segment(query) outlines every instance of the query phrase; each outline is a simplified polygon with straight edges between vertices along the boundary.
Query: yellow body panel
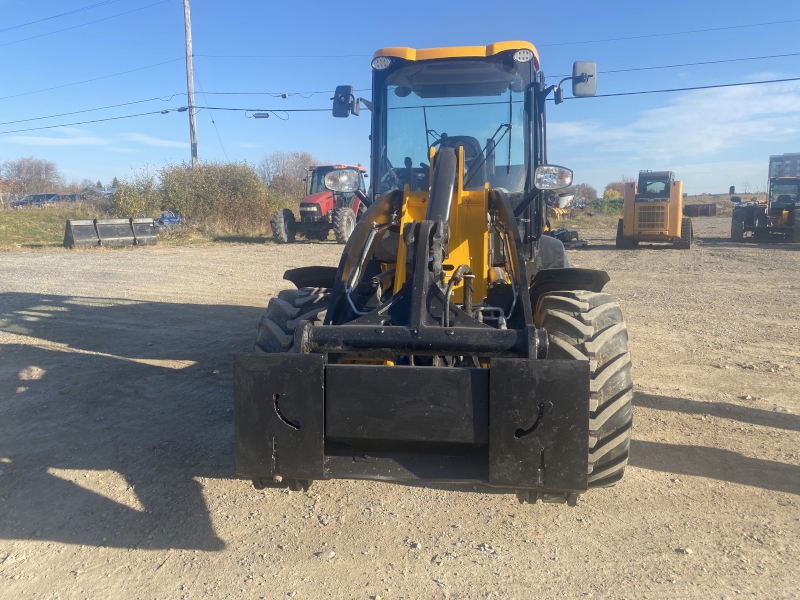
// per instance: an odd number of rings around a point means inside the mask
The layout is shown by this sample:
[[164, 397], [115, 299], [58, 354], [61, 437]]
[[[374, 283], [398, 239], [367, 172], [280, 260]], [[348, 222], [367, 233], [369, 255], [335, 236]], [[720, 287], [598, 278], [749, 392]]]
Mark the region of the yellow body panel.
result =
[[374, 53], [374, 57], [384, 56], [400, 58], [405, 60], [416, 61], [453, 58], [476, 57], [484, 58], [493, 56], [505, 51], [525, 49], [531, 50], [534, 55], [534, 67], [539, 70], [539, 57], [538, 52], [534, 45], [525, 41], [504, 41], [482, 46], [463, 46], [417, 49], [405, 47], [391, 47], [379, 49]]
[[683, 214], [683, 202], [682, 181], [672, 181], [669, 201], [635, 202], [635, 196], [637, 191], [635, 182], [626, 183], [623, 208], [623, 235], [636, 241], [653, 242], [674, 242], [680, 240]]
[[[487, 215], [488, 207], [488, 184], [481, 190], [463, 190], [464, 175], [463, 168], [464, 160], [463, 147], [458, 148], [458, 160], [459, 170], [457, 178], [458, 184], [454, 191], [450, 214], [449, 256], [442, 264], [454, 267], [445, 273], [451, 273], [454, 269], [463, 264], [469, 265], [474, 275], [474, 298], [479, 303], [486, 297], [489, 266], [488, 245], [489, 244]], [[406, 223], [424, 221], [427, 213], [429, 192], [410, 192], [407, 185], [404, 191], [403, 207], [400, 227], [401, 233]], [[401, 238], [398, 251], [393, 292], [397, 294], [406, 280], [406, 248]], [[463, 281], [454, 287], [453, 302], [459, 303], [463, 302]], [[431, 159], [431, 176], [434, 165]]]

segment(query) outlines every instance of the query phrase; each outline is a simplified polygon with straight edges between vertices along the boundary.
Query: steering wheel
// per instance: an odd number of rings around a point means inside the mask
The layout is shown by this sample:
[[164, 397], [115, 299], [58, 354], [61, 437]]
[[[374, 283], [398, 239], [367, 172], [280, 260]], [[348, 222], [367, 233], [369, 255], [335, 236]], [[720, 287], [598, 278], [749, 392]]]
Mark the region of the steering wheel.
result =
[[380, 193], [385, 193], [396, 189], [400, 189], [403, 187], [391, 162], [386, 155], [384, 149], [382, 153], [382, 168], [383, 174], [378, 183], [378, 189]]

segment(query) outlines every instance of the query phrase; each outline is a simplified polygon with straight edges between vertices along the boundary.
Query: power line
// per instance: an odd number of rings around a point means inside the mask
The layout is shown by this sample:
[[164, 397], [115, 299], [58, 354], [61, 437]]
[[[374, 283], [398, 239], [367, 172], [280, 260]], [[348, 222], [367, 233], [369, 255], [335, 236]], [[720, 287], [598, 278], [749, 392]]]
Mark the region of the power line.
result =
[[149, 8], [155, 6], [170, 2], [173, 0], [161, 0], [161, 1], [131, 10], [106, 17], [77, 25], [29, 37], [0, 44], [1, 47], [35, 39], [62, 32], [67, 31], [105, 21]]
[[[585, 98], [600, 98], [639, 95], [659, 93], [664, 93], [699, 90], [745, 86], [800, 81], [800, 76], [793, 78], [789, 78], [735, 83], [700, 86], [654, 90], [650, 90], [604, 94], [600, 94]], [[580, 97], [566, 97], [565, 100], [584, 99]]]
[[244, 58], [248, 59], [263, 58], [297, 59], [314, 58], [352, 58], [356, 57], [361, 58], [374, 56], [371, 54], [355, 54], [333, 55], [221, 55], [199, 54], [194, 54], [195, 57], [225, 59], [237, 59]]
[[0, 122], [0, 125], [14, 124], [18, 123], [34, 121], [85, 113], [98, 111], [127, 106], [150, 102], [158, 100], [165, 101], [169, 101], [174, 97], [182, 94], [179, 93], [178, 93], [167, 96], [150, 98], [148, 99], [133, 101], [112, 105], [87, 109], [80, 110], [45, 116], [29, 118], [6, 122]]
[[[724, 84], [655, 90], [648, 90], [597, 95], [588, 98], [599, 98], [675, 92], [742, 86], [746, 86], [800, 81], [800, 77]], [[0, 135], [4, 134], [49, 129], [124, 119], [157, 114], [166, 114], [172, 112], [185, 112], [189, 107], [180, 107], [122, 116], [79, 122], [0, 132]], [[199, 110], [212, 110], [246, 112], [268, 112], [272, 114], [283, 113], [329, 112], [331, 108], [281, 109], [274, 109], [203, 106], [195, 106]], [[585, 99], [569, 97], [564, 100]]]
[[[767, 26], [800, 22], [800, 19], [784, 20], [709, 28], [672, 32], [658, 33], [624, 37], [549, 43], [550, 44], [536, 44], [537, 47], [548, 47], [572, 45], [595, 43], [602, 43], [682, 35]], [[299, 59], [312, 58], [316, 59], [327, 58], [357, 58], [372, 57], [373, 54], [312, 55], [281, 55], [277, 54], [263, 55], [231, 55], [195, 54], [194, 56], [206, 58], [229, 59], [254, 59], [261, 58], [284, 59]]]
[[6, 134], [58, 128], [95, 123], [118, 120], [138, 117], [157, 114], [166, 114], [170, 112], [181, 112], [186, 110], [186, 108], [174, 108], [157, 111], [154, 111], [121, 116], [71, 123], [62, 124], [15, 130], [6, 131], [0, 132], [0, 135]]
[[178, 58], [150, 65], [121, 72], [76, 82], [61, 85], [22, 93], [0, 97], [0, 100], [2, 100], [40, 93], [64, 88], [114, 77], [143, 70], [156, 67], [175, 62], [184, 60], [184, 57]]
[[0, 33], [12, 30], [54, 19], [88, 10], [109, 4], [118, 2], [121, 0], [107, 0], [81, 8], [72, 10], [67, 12], [20, 24], [2, 29], [0, 29]]
[[537, 44], [538, 47], [548, 47], [611, 42], [671, 36], [729, 30], [781, 24], [798, 23], [800, 19], [790, 19], [792, 20], [775, 21], [751, 24], [727, 26], [721, 27], [692, 30], [673, 32], [658, 33], [635, 36], [612, 38], [593, 40], [585, 40], [544, 44]]
[[[598, 71], [598, 74], [605, 74], [629, 72], [675, 68], [737, 62], [778, 58], [800, 56], [800, 53], [783, 54], [763, 56], [726, 59], [669, 65], [652, 66], [611, 70]], [[554, 78], [570, 77], [571, 75], [550, 75]]]
[[[335, 93], [335, 90], [321, 90], [323, 91], [303, 92], [207, 92], [208, 95], [265, 95], [277, 98], [287, 98], [293, 96], [299, 96], [302, 98], [307, 99], [318, 94], [324, 94]], [[372, 88], [357, 88], [353, 91], [370, 91]]]
[[[228, 161], [229, 159], [227, 153], [225, 149], [217, 126], [213, 117], [213, 113], [209, 111], [209, 115], [217, 136], [224, 155]], [[194, 72], [197, 77], [198, 84], [205, 100], [207, 104], [208, 102], [205, 91], [203, 87], [199, 76], [199, 72], [195, 69]]]

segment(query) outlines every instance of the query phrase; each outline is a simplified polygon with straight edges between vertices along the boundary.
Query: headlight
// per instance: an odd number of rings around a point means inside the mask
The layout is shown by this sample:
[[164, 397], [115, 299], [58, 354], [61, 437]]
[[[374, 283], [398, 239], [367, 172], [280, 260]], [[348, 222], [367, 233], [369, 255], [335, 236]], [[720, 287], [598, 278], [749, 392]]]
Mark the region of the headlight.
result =
[[573, 174], [571, 170], [563, 167], [552, 165], [542, 165], [536, 168], [535, 175], [534, 184], [537, 189], [546, 190], [552, 190], [561, 189], [571, 186], [573, 179]]
[[379, 56], [372, 59], [371, 65], [374, 69], [379, 70], [383, 70], [389, 67], [392, 62], [391, 58], [383, 56]]
[[337, 169], [326, 174], [325, 179], [325, 185], [329, 190], [346, 193], [358, 191], [360, 182], [358, 170], [350, 169]]
[[522, 63], [530, 62], [533, 59], [534, 55], [533, 51], [526, 49], [520, 49], [514, 53], [513, 58], [515, 62]]

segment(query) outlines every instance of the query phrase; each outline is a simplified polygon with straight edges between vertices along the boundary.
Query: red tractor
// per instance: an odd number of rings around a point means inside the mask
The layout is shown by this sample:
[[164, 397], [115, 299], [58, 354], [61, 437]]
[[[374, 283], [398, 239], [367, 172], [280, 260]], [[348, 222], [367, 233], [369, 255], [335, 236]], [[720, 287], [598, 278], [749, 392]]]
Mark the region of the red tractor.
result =
[[[309, 173], [305, 180], [307, 184], [306, 196], [299, 205], [299, 221], [290, 209], [283, 209], [275, 212], [271, 221], [271, 226], [275, 241], [281, 243], [294, 242], [296, 234], [303, 234], [307, 239], [326, 240], [331, 228], [338, 243], [345, 244], [355, 228], [356, 223], [367, 207], [362, 199], [366, 199], [364, 179], [367, 175], [365, 170], [360, 164], [354, 167], [346, 165], [317, 165], [308, 168]], [[358, 182], [358, 191], [354, 193], [343, 193], [335, 190], [342, 179], [352, 179]]]

